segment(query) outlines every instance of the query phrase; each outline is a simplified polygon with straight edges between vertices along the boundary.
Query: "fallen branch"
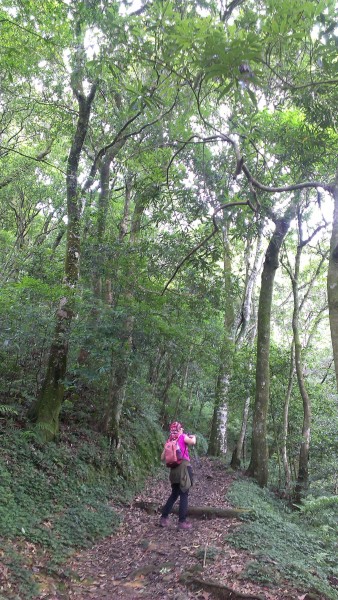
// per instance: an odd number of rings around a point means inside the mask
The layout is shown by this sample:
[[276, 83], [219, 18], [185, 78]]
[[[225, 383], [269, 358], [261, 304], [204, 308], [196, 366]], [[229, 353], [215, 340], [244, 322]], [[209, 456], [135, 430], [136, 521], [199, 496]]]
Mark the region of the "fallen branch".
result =
[[234, 590], [224, 585], [212, 580], [205, 580], [198, 578], [194, 576], [189, 573], [185, 573], [180, 577], [180, 581], [188, 586], [195, 588], [203, 589], [209, 592], [216, 598], [219, 600], [265, 600], [265, 597], [261, 595], [253, 595], [241, 593]]
[[[223, 508], [208, 506], [190, 506], [188, 509], [188, 516], [204, 519], [221, 518], [237, 518], [248, 515], [253, 516], [253, 511], [249, 509], [235, 508]], [[134, 505], [136, 507], [147, 511], [148, 513], [153, 514], [161, 512], [162, 507], [155, 502], [136, 501]], [[178, 507], [174, 507], [173, 512], [178, 515]]]

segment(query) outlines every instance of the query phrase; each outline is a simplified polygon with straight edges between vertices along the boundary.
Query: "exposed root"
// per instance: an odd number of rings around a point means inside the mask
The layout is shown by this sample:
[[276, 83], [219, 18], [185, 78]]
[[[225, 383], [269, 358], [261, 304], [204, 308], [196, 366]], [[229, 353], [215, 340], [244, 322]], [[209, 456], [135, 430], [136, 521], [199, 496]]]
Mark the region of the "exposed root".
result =
[[234, 590], [218, 582], [211, 580], [206, 580], [196, 577], [190, 573], [185, 573], [180, 577], [180, 581], [190, 587], [194, 588], [203, 589], [212, 594], [215, 599], [222, 600], [265, 600], [264, 596], [260, 595], [253, 595], [241, 593]]

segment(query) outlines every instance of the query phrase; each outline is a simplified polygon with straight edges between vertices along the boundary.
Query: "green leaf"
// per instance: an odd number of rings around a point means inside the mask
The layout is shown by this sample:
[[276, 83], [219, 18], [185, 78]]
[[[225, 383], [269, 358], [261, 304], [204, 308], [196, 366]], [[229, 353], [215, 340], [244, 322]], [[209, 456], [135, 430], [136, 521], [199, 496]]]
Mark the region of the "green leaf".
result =
[[258, 107], [257, 103], [257, 99], [255, 93], [249, 88], [246, 89], [246, 90], [248, 94], [250, 99], [256, 108]]
[[218, 97], [218, 99], [219, 101], [227, 95], [230, 90], [232, 90], [232, 89], [234, 85], [233, 81], [230, 81], [222, 90]]

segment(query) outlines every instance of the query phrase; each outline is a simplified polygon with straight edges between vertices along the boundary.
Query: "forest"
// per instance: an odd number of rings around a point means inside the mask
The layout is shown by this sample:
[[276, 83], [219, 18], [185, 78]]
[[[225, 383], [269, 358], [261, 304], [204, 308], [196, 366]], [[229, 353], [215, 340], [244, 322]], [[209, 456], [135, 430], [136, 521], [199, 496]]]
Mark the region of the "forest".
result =
[[[338, 344], [338, 25], [336, 0], [0, 0], [1, 61], [0, 112], [0, 431], [0, 598], [73, 598], [69, 591], [46, 592], [36, 564], [48, 556], [48, 576], [57, 574], [75, 549], [90, 547], [116, 530], [120, 518], [111, 503], [131, 503], [151, 474], [165, 478], [159, 459], [170, 423], [177, 420], [197, 436], [195, 464], [221, 465], [224, 481], [235, 480], [228, 497], [235, 506], [257, 510], [256, 536], [264, 525], [263, 505], [287, 515], [299, 533], [290, 533], [290, 546], [315, 547], [316, 565], [311, 568], [304, 558], [297, 577], [282, 569], [283, 578], [298, 585], [299, 595], [275, 595], [270, 598], [338, 598]], [[258, 566], [246, 575], [259, 582], [264, 579]], [[247, 530], [242, 548], [250, 549]], [[281, 537], [279, 519], [273, 536]], [[209, 589], [202, 598], [215, 597]]]

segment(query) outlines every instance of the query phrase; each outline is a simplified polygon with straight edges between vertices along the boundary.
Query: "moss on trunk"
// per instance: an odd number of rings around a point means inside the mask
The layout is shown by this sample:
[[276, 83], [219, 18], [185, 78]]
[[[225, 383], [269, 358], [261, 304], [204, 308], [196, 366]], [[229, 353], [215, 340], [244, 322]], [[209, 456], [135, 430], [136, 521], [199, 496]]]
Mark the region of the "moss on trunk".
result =
[[[59, 429], [59, 417], [64, 395], [64, 381], [67, 365], [68, 345], [68, 341], [71, 318], [71, 311], [64, 310], [66, 306], [62, 305], [57, 312], [56, 328], [54, 334], [54, 339], [51, 345], [46, 374], [36, 402], [31, 409], [28, 416], [32, 421], [36, 423], [40, 438], [44, 441], [49, 441], [57, 437]], [[63, 299], [63, 304], [65, 303], [65, 299]]]

